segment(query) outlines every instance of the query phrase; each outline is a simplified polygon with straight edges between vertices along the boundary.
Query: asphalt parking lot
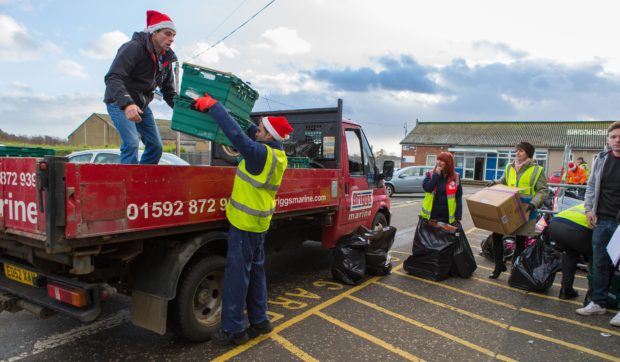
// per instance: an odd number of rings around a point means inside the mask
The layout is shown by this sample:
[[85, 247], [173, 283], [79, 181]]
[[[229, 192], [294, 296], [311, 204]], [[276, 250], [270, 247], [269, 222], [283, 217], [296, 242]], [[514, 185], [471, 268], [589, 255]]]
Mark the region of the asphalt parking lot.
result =
[[[480, 242], [490, 233], [474, 228], [466, 216], [463, 223], [478, 264], [475, 274], [467, 279], [452, 278], [438, 283], [404, 273], [401, 262], [409, 256], [421, 197], [408, 195], [393, 198], [393, 224], [399, 228], [391, 255], [393, 259], [393, 273], [387, 276], [369, 277], [357, 286], [341, 285], [330, 276], [330, 252], [313, 243], [306, 243], [301, 250], [291, 250], [268, 257], [269, 307], [274, 330], [271, 334], [259, 337], [242, 346], [218, 347], [209, 342], [194, 344], [182, 340], [171, 333], [161, 336], [137, 328], [130, 324], [128, 298], [119, 297], [107, 307], [104, 316], [94, 324], [84, 325], [61, 316], [41, 321], [26, 313], [0, 314], [0, 361], [33, 360], [164, 360], [187, 361], [196, 360], [277, 361], [426, 360], [431, 361], [462, 360], [575, 361], [605, 360], [620, 361], [620, 330], [607, 324], [614, 314], [611, 310], [604, 316], [581, 317], [574, 313], [581, 305], [581, 298], [569, 301], [557, 299], [560, 275], [547, 294], [530, 293], [507, 286], [508, 273], [504, 273], [496, 280], [487, 279], [493, 264], [478, 254]], [[576, 289], [584, 296], [587, 283], [585, 273], [580, 272], [576, 280]]]

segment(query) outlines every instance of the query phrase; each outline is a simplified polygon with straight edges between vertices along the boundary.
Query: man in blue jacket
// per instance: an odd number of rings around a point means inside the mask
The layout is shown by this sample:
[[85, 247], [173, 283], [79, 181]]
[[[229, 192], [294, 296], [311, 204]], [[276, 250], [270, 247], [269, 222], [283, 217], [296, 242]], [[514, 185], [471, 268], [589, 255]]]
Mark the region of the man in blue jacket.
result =
[[[287, 165], [287, 159], [282, 143], [293, 130], [285, 117], [263, 117], [258, 127], [252, 126], [246, 134], [231, 117], [223, 106], [205, 93], [205, 97], [196, 99], [194, 109], [209, 113], [215, 120], [236, 149], [240, 152], [243, 158], [238, 166], [231, 196], [226, 208], [226, 215], [230, 224], [229, 229], [222, 301], [221, 328], [211, 335], [211, 340], [218, 345], [241, 344], [259, 335], [271, 332], [272, 328], [267, 315], [267, 292], [264, 268], [264, 242], [276, 204], [275, 197]], [[246, 303], [250, 325], [246, 332], [244, 318], [244, 310]]]
[[[586, 307], [577, 309], [576, 313], [587, 316], [606, 313], [607, 296], [610, 280], [610, 276], [614, 266], [607, 252], [606, 247], [619, 224], [618, 218], [620, 207], [620, 121], [616, 121], [609, 126], [607, 140], [610, 151], [601, 152], [593, 164], [587, 186], [585, 197], [585, 209], [588, 223], [593, 229], [592, 242], [593, 250], [593, 257], [591, 269], [592, 280], [591, 285], [592, 292], [591, 301]], [[620, 328], [620, 311], [609, 323]]]
[[176, 93], [173, 80], [172, 65], [178, 59], [170, 47], [176, 34], [175, 25], [167, 15], [151, 10], [147, 10], [147, 27], [144, 32], [136, 32], [130, 41], [121, 46], [105, 78], [106, 89], [104, 99], [110, 116], [122, 140], [120, 160], [124, 164], [138, 164], [139, 134], [145, 146], [145, 150], [140, 161], [141, 164], [158, 164], [163, 148], [159, 131], [149, 104], [154, 97], [163, 98], [170, 107], [174, 105], [173, 100]]

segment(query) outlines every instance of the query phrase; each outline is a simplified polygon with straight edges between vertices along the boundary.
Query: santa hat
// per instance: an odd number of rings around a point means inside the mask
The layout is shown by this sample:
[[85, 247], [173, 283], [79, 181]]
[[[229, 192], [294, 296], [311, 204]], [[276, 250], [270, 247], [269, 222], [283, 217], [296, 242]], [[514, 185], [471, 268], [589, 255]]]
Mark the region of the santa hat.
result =
[[571, 169], [575, 168], [576, 165], [575, 164], [571, 162], [571, 163], [568, 164], [569, 169]]
[[159, 30], [166, 28], [171, 29], [176, 31], [175, 25], [168, 15], [159, 12], [154, 10], [147, 10], [146, 14], [147, 16], [147, 26], [145, 31], [151, 34]]
[[262, 117], [262, 122], [266, 130], [272, 135], [275, 140], [281, 141], [285, 140], [289, 138], [289, 134], [294, 130], [288, 122], [285, 117], [277, 116]]

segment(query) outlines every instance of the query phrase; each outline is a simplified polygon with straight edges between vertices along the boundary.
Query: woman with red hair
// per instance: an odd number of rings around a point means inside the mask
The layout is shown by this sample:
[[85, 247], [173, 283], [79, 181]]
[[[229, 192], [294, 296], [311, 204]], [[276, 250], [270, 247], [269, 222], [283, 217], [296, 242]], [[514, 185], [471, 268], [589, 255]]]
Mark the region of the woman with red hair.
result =
[[426, 192], [421, 211], [421, 217], [448, 223], [459, 226], [462, 215], [462, 189], [459, 175], [455, 171], [453, 155], [449, 152], [441, 152], [437, 157], [437, 161], [433, 171], [427, 173], [423, 183], [423, 188]]

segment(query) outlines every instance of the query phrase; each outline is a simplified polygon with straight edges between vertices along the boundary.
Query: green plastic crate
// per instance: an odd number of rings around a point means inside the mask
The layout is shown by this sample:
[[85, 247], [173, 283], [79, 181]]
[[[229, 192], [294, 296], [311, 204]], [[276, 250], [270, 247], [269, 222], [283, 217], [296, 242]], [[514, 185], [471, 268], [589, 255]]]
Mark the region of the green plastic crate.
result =
[[0, 146], [0, 157], [35, 157], [54, 156], [55, 154], [55, 149], [50, 149], [38, 147], [30, 147], [8, 146]]
[[[171, 127], [174, 130], [204, 139], [229, 146], [233, 146], [212, 116], [206, 113], [191, 109], [193, 99], [182, 97], [176, 97], [172, 116]], [[246, 119], [240, 118], [233, 114], [231, 115], [245, 132], [252, 126], [252, 122]]]
[[184, 63], [183, 66], [183, 75], [181, 81], [181, 88], [180, 95], [186, 97], [194, 99], [203, 96], [205, 92], [223, 104], [230, 113], [242, 119], [249, 119], [250, 114], [255, 103], [258, 98], [258, 93], [240, 79], [232, 74], [200, 66]]
[[288, 164], [287, 168], [310, 168], [310, 159], [306, 157], [288, 157]]

